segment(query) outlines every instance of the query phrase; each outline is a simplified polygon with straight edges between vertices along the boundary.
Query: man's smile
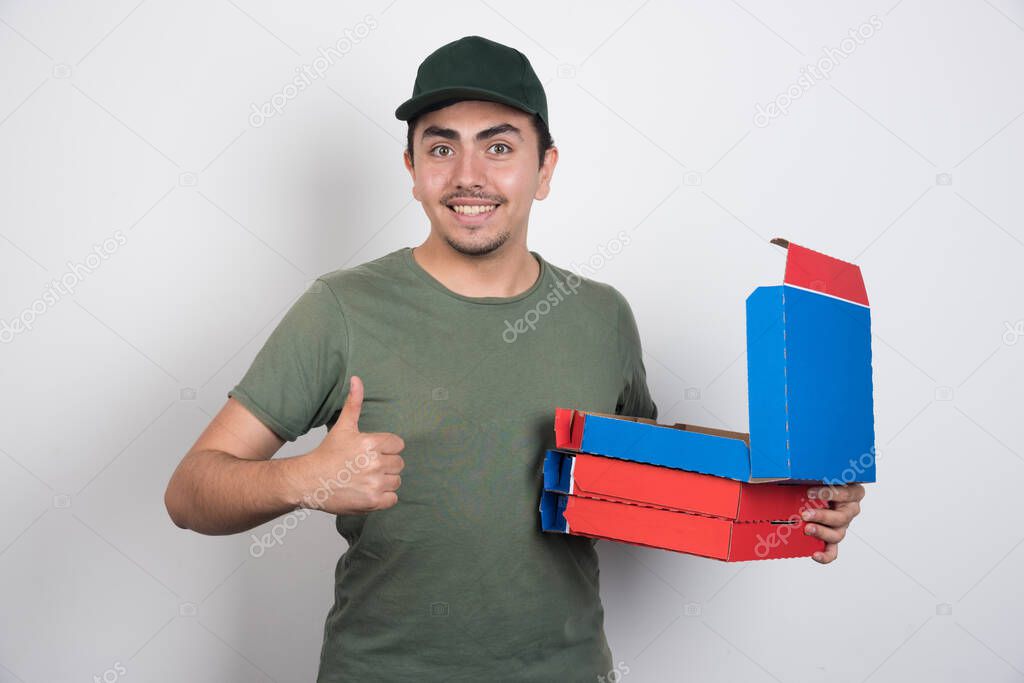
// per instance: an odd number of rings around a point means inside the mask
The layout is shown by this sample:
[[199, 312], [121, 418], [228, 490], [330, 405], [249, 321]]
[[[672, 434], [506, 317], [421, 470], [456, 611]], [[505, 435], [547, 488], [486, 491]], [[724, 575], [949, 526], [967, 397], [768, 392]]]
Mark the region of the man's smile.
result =
[[500, 205], [488, 200], [466, 199], [455, 199], [445, 204], [460, 224], [473, 226], [482, 224], [490, 219], [496, 212]]

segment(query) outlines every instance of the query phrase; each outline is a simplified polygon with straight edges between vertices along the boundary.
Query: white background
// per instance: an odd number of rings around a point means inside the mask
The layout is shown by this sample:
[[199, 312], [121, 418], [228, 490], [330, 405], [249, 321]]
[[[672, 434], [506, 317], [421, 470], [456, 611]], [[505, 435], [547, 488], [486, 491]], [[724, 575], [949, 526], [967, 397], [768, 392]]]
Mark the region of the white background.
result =
[[[1024, 473], [1024, 290], [1021, 192], [1024, 149], [1024, 5], [1012, 0], [816, 2], [462, 2], [272, 3], [262, 0], [59, 2], [0, 2], [0, 319], [10, 322], [118, 230], [126, 241], [0, 349], [0, 681], [293, 681], [314, 678], [335, 563], [345, 546], [325, 514], [301, 522], [257, 559], [249, 535], [205, 537], [173, 527], [161, 500], [169, 475], [295, 297], [318, 275], [422, 242], [429, 227], [400, 160], [406, 130], [392, 110], [410, 94], [416, 66], [432, 49], [466, 34], [480, 34], [524, 51], [545, 83], [560, 161], [549, 198], [533, 208], [529, 246], [557, 265], [583, 264], [626, 230], [631, 243], [591, 275], [619, 288], [634, 306], [660, 419], [746, 430], [743, 299], [755, 286], [780, 281], [784, 254], [767, 240], [778, 235], [861, 265], [872, 301], [878, 474], [835, 564], [822, 567], [809, 559], [732, 564], [601, 542], [608, 638], [626, 681], [1021, 681], [1024, 675], [1020, 628], [1024, 555], [1019, 494]], [[251, 125], [250, 113], [369, 15], [376, 27], [262, 126]], [[758, 127], [753, 115], [874, 15], [882, 27], [837, 60], [830, 77], [800, 92], [786, 113]], [[322, 428], [281, 451], [296, 455], [320, 442]]]

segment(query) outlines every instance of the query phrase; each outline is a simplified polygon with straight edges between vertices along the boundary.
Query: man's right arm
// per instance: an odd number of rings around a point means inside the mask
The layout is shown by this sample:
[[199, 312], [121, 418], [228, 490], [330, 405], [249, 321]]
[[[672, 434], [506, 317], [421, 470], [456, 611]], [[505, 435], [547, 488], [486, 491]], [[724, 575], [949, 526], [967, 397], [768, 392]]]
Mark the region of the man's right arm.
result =
[[230, 398], [186, 454], [172, 476], [165, 493], [165, 505], [175, 525], [209, 535], [235, 534], [254, 528], [302, 506], [337, 514], [363, 513], [395, 506], [404, 462], [400, 454], [405, 445], [401, 437], [391, 433], [362, 433], [358, 426], [364, 392], [361, 378], [352, 376], [348, 395], [337, 420], [318, 447], [306, 454], [282, 459], [271, 459], [285, 442], [234, 398]]
[[271, 459], [285, 442], [234, 398], [230, 398], [202, 433], [175, 470], [165, 493], [165, 504], [172, 520], [178, 526], [206, 534], [233, 534], [253, 528], [295, 509], [300, 501], [288, 474], [294, 458]]

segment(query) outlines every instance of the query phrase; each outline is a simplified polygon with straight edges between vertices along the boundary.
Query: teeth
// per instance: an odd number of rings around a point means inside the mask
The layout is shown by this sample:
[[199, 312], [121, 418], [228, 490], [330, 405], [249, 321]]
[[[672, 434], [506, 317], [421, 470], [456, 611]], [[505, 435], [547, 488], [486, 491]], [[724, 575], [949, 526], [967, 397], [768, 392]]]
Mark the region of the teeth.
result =
[[473, 206], [455, 205], [452, 207], [455, 212], [463, 215], [476, 215], [489, 212], [496, 208], [496, 205]]

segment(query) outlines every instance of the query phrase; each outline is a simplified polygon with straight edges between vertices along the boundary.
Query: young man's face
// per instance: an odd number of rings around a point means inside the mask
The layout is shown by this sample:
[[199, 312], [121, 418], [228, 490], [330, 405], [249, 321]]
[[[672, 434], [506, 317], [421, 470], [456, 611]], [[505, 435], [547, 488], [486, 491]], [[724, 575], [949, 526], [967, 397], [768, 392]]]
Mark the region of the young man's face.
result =
[[468, 255], [482, 255], [494, 252], [510, 240], [524, 243], [530, 210], [534, 199], [542, 200], [548, 195], [550, 180], [557, 158], [557, 149], [549, 149], [542, 167], [538, 156], [538, 139], [529, 113], [502, 104], [469, 99], [420, 116], [413, 134], [413, 159], [405, 152], [405, 164], [414, 181], [413, 194], [423, 205], [434, 232], [455, 250]]

